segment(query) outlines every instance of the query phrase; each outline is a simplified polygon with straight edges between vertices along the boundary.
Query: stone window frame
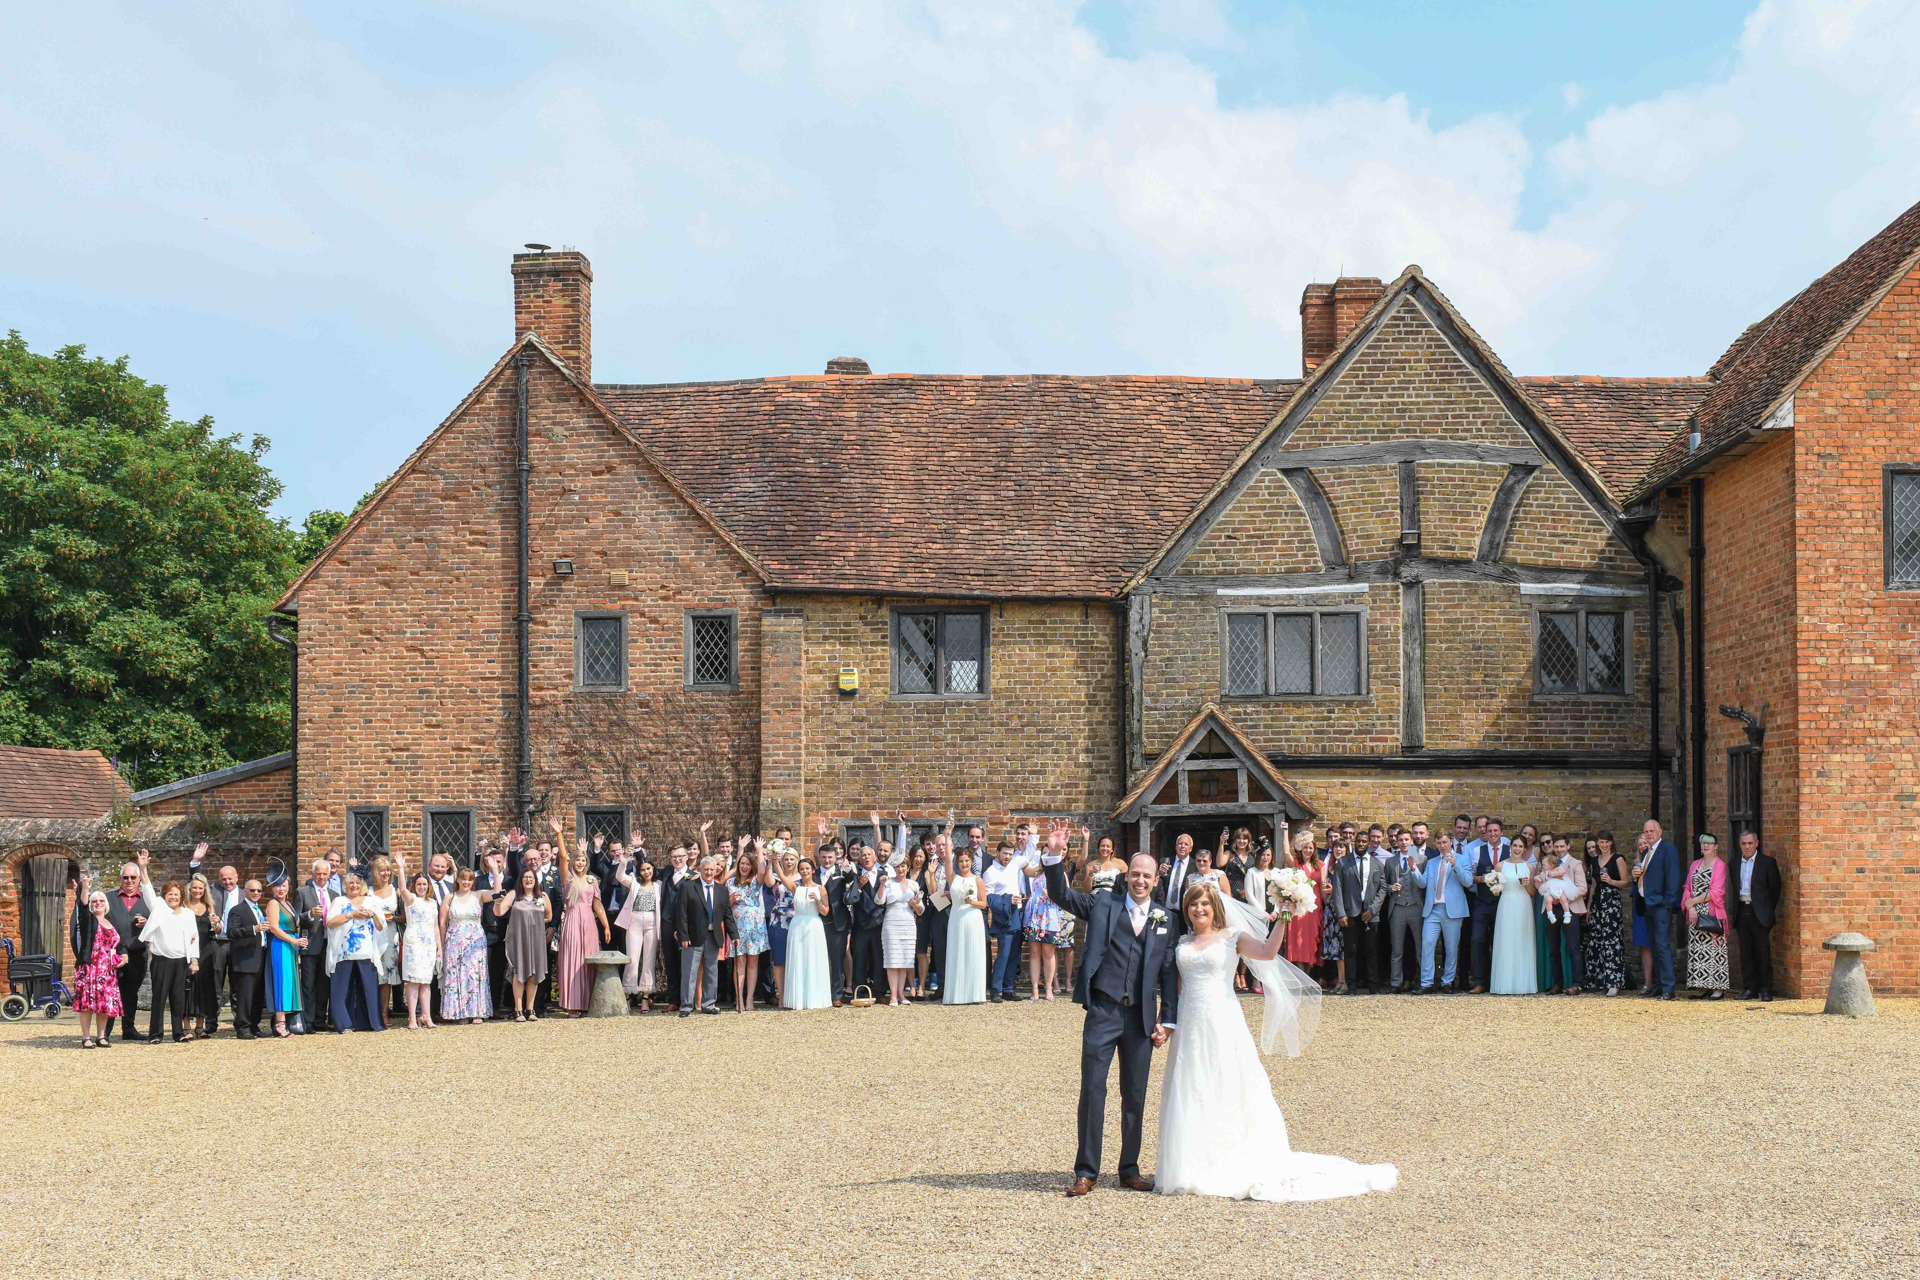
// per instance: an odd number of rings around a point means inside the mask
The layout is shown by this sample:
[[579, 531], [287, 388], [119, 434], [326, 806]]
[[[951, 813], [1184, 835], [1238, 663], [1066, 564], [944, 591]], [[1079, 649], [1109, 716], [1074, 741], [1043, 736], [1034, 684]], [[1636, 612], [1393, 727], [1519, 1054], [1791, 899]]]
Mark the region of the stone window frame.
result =
[[[739, 610], [732, 608], [720, 609], [689, 609], [684, 612], [683, 629], [683, 690], [688, 691], [727, 693], [739, 692], [740, 685], [740, 647]], [[694, 672], [694, 631], [696, 620], [722, 618], [728, 621], [730, 636], [730, 679], [726, 682], [696, 682]]]
[[[631, 629], [627, 610], [614, 609], [584, 609], [573, 612], [573, 693], [614, 694], [626, 692], [630, 685], [631, 650]], [[585, 653], [584, 649], [585, 623], [589, 620], [617, 619], [620, 625], [620, 678], [617, 684], [586, 684], [585, 679]]]
[[[1219, 693], [1221, 700], [1243, 703], [1360, 702], [1371, 698], [1370, 628], [1369, 605], [1365, 603], [1317, 607], [1265, 606], [1256, 605], [1223, 607], [1219, 613]], [[1314, 693], [1229, 693], [1229, 619], [1236, 615], [1254, 615], [1268, 618], [1265, 645], [1268, 683], [1271, 687], [1275, 657], [1271, 619], [1277, 616], [1311, 616], [1313, 621], [1310, 655]], [[1325, 615], [1357, 616], [1359, 640], [1357, 690], [1352, 693], [1326, 693], [1318, 691], [1322, 684], [1320, 665], [1320, 618]]]
[[[609, 813], [618, 811], [622, 816], [623, 845], [630, 840], [633, 828], [633, 805], [619, 802], [601, 802], [590, 800], [576, 800], [574, 806], [574, 824], [575, 844], [567, 850], [569, 857], [577, 847], [578, 836], [586, 833], [588, 811]], [[589, 852], [593, 853], [589, 835]]]
[[473, 867], [478, 865], [480, 832], [478, 806], [452, 804], [448, 805], [423, 805], [421, 809], [421, 857], [418, 869], [427, 869], [436, 851], [433, 847], [433, 817], [454, 814], [464, 814], [468, 820], [468, 859], [463, 862], [457, 854], [451, 855], [456, 869], [462, 866]]
[[1920, 578], [1904, 579], [1895, 576], [1894, 566], [1895, 556], [1894, 488], [1897, 476], [1920, 476], [1920, 462], [1883, 464], [1883, 566], [1884, 586], [1887, 591], [1920, 591]]
[[[1637, 693], [1634, 644], [1636, 609], [1624, 599], [1600, 604], [1584, 597], [1539, 602], [1532, 608], [1531, 627], [1533, 687], [1532, 695], [1535, 699], [1558, 702], [1569, 701], [1589, 701], [1619, 703], [1633, 702]], [[1579, 624], [1582, 688], [1575, 691], [1550, 691], [1542, 687], [1540, 640], [1543, 614], [1575, 613], [1579, 615]], [[1586, 619], [1589, 614], [1619, 614], [1622, 619], [1622, 689], [1617, 692], [1595, 692], [1585, 689], [1586, 675], [1585, 653]]]
[[[941, 605], [895, 605], [888, 612], [889, 701], [983, 701], [991, 698], [992, 608], [987, 604]], [[981, 621], [980, 689], [976, 692], [907, 692], [901, 690], [901, 658], [899, 638], [900, 619], [904, 616], [920, 616], [929, 614], [939, 617], [962, 615], [978, 616]], [[944, 676], [945, 626], [940, 623], [936, 643], [936, 672]]]
[[[345, 852], [348, 862], [358, 859], [369, 862], [372, 857], [381, 854], [390, 854], [393, 840], [390, 805], [363, 805], [357, 804], [346, 806], [346, 827]], [[380, 818], [384, 841], [382, 848], [362, 854], [358, 841], [358, 819], [361, 815], [377, 813]]]

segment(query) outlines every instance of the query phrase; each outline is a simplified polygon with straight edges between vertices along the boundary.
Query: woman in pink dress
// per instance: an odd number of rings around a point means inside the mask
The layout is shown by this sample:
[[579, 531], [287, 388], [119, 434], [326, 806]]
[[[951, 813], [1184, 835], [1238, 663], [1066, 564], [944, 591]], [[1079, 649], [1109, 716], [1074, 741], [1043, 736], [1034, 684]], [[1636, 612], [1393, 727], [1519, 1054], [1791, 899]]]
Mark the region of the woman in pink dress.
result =
[[108, 1042], [107, 1030], [110, 1020], [124, 1015], [116, 971], [127, 962], [127, 955], [116, 930], [108, 920], [108, 901], [103, 891], [88, 892], [89, 882], [85, 877], [75, 885], [85, 906], [77, 905], [73, 917], [70, 940], [76, 961], [73, 1007], [78, 1012], [83, 1035], [81, 1048], [105, 1047]]
[[1310, 969], [1320, 963], [1320, 946], [1327, 879], [1326, 868], [1319, 855], [1310, 832], [1304, 832], [1296, 839], [1293, 851], [1294, 865], [1303, 871], [1314, 884], [1315, 906], [1311, 911], [1293, 917], [1288, 926], [1285, 956], [1289, 962], [1303, 969]]
[[571, 862], [563, 858], [560, 867], [565, 915], [561, 925], [555, 984], [562, 1008], [574, 1014], [584, 1013], [589, 1006], [593, 979], [586, 958], [610, 942], [610, 928], [600, 896], [597, 879], [589, 873], [589, 857], [586, 840], [582, 839]]

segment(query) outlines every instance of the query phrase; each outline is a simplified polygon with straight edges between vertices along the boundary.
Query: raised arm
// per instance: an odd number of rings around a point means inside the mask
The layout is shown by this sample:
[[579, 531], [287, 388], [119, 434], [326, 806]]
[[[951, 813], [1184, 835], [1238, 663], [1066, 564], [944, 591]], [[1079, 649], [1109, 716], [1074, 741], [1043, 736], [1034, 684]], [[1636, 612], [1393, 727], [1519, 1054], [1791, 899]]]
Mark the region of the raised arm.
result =
[[1089, 921], [1095, 900], [1091, 894], [1074, 887], [1068, 882], [1063, 857], [1068, 841], [1068, 828], [1063, 819], [1052, 819], [1049, 823], [1046, 851], [1041, 860], [1048, 897], [1060, 908]]
[[1235, 940], [1238, 953], [1244, 957], [1258, 961], [1266, 961], [1274, 959], [1283, 947], [1287, 936], [1287, 931], [1277, 928], [1269, 931], [1268, 937], [1263, 941], [1257, 941], [1245, 932], [1238, 933]]

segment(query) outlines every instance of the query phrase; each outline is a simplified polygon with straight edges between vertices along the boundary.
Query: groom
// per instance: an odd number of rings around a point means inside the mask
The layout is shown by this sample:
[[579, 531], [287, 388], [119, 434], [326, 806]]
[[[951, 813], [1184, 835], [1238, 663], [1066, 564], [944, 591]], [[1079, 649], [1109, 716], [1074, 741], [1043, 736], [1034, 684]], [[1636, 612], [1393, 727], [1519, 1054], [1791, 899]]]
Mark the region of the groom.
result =
[[1122, 1141], [1119, 1170], [1121, 1184], [1137, 1191], [1152, 1191], [1153, 1181], [1140, 1176], [1138, 1162], [1152, 1049], [1165, 1043], [1175, 1024], [1178, 994], [1175, 948], [1178, 938], [1169, 911], [1151, 901], [1159, 869], [1150, 854], [1136, 855], [1129, 864], [1124, 890], [1081, 892], [1068, 885], [1061, 862], [1068, 841], [1065, 823], [1051, 822], [1043, 866], [1048, 895], [1055, 904], [1088, 922], [1082, 961], [1076, 968], [1073, 999], [1085, 1007], [1075, 1180], [1066, 1195], [1082, 1197], [1095, 1187], [1100, 1162], [1109, 1070], [1117, 1046], [1120, 1054]]

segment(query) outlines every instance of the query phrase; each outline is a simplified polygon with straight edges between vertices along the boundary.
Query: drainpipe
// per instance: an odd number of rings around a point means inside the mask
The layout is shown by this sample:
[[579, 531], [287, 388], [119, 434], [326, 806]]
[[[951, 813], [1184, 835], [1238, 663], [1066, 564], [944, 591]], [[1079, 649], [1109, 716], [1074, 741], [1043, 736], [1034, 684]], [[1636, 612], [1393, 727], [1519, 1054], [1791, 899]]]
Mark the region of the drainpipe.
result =
[[1692, 683], [1691, 694], [1692, 838], [1706, 829], [1706, 705], [1704, 671], [1704, 602], [1703, 569], [1705, 553], [1704, 532], [1704, 480], [1696, 478], [1691, 481], [1689, 494], [1690, 556], [1691, 651]]
[[533, 805], [533, 775], [530, 726], [530, 687], [529, 486], [530, 468], [528, 415], [530, 370], [534, 357], [531, 351], [523, 351], [516, 359], [517, 378], [515, 432], [517, 480], [517, 595], [516, 600], [517, 672], [516, 728], [517, 734], [515, 804], [520, 829], [531, 836]]
[[1649, 776], [1650, 795], [1648, 815], [1657, 819], [1660, 811], [1661, 787], [1660, 735], [1661, 731], [1662, 670], [1659, 568], [1650, 558], [1647, 570], [1651, 670], [1650, 675]]
[[297, 636], [283, 635], [279, 629], [282, 622], [297, 629], [297, 621], [270, 614], [267, 619], [269, 638], [287, 648], [289, 656], [290, 686], [290, 785], [293, 846], [293, 866], [290, 872], [293, 882], [297, 883], [300, 858], [298, 808], [298, 659]]

